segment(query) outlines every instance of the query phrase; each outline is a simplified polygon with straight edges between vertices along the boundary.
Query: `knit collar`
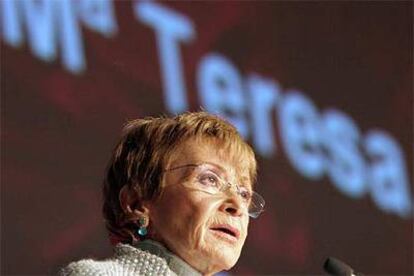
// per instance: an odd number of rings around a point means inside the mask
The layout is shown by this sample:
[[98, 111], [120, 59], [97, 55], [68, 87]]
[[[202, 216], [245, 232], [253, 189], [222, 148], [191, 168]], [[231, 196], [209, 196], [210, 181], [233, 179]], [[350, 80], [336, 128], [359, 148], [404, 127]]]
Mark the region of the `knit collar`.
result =
[[163, 258], [167, 263], [170, 269], [179, 276], [183, 275], [194, 276], [201, 276], [202, 274], [193, 268], [183, 260], [171, 252], [160, 243], [152, 240], [147, 239], [139, 242], [134, 246], [137, 248]]

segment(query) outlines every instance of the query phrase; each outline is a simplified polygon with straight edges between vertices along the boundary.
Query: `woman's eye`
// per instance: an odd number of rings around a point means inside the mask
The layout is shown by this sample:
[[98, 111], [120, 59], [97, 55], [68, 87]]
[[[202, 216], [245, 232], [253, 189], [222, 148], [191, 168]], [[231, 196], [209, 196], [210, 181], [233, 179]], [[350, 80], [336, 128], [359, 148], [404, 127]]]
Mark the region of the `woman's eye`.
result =
[[252, 194], [249, 190], [245, 189], [241, 188], [243, 189], [240, 189], [240, 195], [244, 200], [249, 201], [250, 201], [250, 200], [252, 196], [251, 194]]
[[200, 183], [207, 186], [218, 186], [219, 179], [218, 178], [216, 175], [209, 173], [201, 175], [200, 174], [199, 181]]

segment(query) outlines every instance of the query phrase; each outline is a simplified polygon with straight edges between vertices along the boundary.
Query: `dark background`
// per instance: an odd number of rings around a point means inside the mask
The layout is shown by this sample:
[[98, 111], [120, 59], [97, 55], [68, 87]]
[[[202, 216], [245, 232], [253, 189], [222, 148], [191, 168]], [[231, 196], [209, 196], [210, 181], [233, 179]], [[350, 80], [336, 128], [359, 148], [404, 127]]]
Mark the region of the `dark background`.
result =
[[[100, 189], [104, 168], [123, 125], [128, 119], [169, 113], [165, 106], [159, 60], [154, 31], [135, 18], [131, 2], [115, 2], [115, 14], [118, 30], [114, 37], [107, 38], [82, 26], [87, 68], [82, 74], [73, 74], [63, 68], [60, 59], [47, 63], [33, 56], [26, 43], [16, 49], [1, 41], [1, 275], [51, 274], [71, 261], [87, 257], [107, 257], [111, 251], [101, 217]], [[180, 46], [186, 85], [192, 111], [200, 108], [196, 82], [196, 68], [200, 59], [208, 52], [216, 52], [225, 56], [245, 75], [254, 72], [278, 82], [282, 89], [300, 89], [321, 110], [334, 107], [350, 115], [363, 133], [373, 128], [379, 128], [391, 134], [401, 146], [408, 171], [411, 198], [413, 189], [412, 47], [413, 43], [412, 2], [167, 2], [162, 5], [190, 18], [197, 30], [194, 41]], [[413, 275], [413, 216], [404, 219], [394, 214], [388, 214], [379, 209], [368, 196], [355, 200], [339, 192], [327, 177], [319, 181], [309, 181], [292, 168], [281, 145], [277, 119], [274, 120], [277, 153], [267, 157], [258, 155], [260, 169], [258, 191], [266, 197], [267, 211], [256, 221], [252, 221], [247, 241], [241, 258], [230, 274], [292, 274], [296, 275], [323, 274], [321, 266], [327, 256], [336, 256], [367, 275]]]

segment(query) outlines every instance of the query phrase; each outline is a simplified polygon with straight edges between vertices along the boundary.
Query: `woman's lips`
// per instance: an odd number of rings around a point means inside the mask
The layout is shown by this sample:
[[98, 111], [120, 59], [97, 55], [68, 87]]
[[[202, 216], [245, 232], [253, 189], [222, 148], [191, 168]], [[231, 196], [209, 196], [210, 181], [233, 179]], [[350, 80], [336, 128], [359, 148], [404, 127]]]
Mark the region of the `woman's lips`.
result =
[[216, 236], [220, 237], [233, 242], [238, 241], [238, 240], [240, 236], [240, 231], [236, 228], [228, 224], [216, 224], [218, 225], [214, 225], [211, 227], [210, 228]]

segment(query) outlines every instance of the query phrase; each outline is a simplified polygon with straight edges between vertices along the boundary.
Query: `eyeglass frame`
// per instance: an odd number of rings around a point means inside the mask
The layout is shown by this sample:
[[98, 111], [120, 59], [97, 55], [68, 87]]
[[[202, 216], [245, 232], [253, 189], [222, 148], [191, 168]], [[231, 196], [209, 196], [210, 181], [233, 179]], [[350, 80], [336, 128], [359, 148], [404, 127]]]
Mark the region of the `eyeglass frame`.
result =
[[[258, 218], [262, 212], [264, 212], [265, 201], [263, 197], [258, 193], [252, 190], [248, 192], [250, 192], [251, 193], [249, 205], [247, 207], [248, 215], [252, 218]], [[234, 186], [236, 189], [237, 194], [241, 197], [240, 186], [240, 185], [228, 181], [219, 175], [217, 173], [213, 172], [219, 179], [219, 181], [223, 183], [222, 188], [218, 190], [220, 191], [218, 192], [224, 192]], [[193, 167], [197, 168], [204, 165], [208, 165], [215, 166], [214, 164], [208, 163], [201, 163], [197, 164], [189, 164], [181, 165], [176, 167], [165, 169], [164, 168], [163, 172], [168, 172], [188, 167]], [[259, 206], [259, 210], [253, 212], [249, 211], [251, 203], [255, 205], [253, 206]], [[257, 200], [253, 200], [254, 197]], [[210, 192], [204, 191], [205, 192], [209, 193]]]

